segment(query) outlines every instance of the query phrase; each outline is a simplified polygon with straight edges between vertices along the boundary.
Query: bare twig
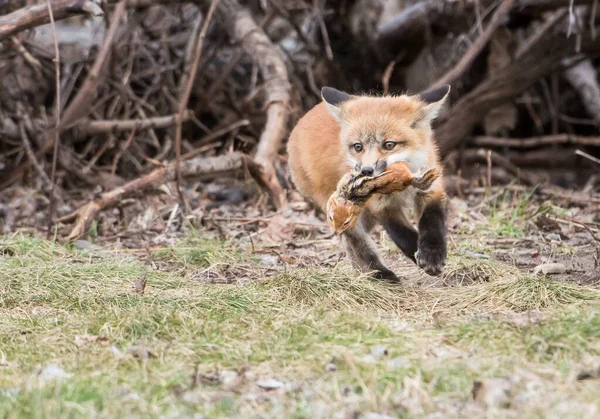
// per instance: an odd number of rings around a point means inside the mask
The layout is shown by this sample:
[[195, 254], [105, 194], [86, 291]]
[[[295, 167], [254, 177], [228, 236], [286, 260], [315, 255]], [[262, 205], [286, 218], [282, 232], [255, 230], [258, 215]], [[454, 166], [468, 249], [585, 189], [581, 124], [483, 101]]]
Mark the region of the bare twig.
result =
[[175, 134], [176, 160], [175, 168], [176, 174], [177, 189], [182, 205], [184, 201], [181, 190], [181, 176], [180, 172], [181, 156], [181, 146], [182, 126], [183, 120], [193, 85], [196, 75], [204, 41], [210, 22], [220, 0], [212, 0], [209, 10], [204, 20], [197, 39], [193, 55], [188, 67], [186, 70], [185, 83], [181, 92], [181, 96], [179, 100], [179, 109]]
[[[565, 38], [564, 34], [551, 32], [537, 47], [527, 54], [491, 75], [474, 89], [459, 99], [452, 107], [436, 129], [436, 138], [443, 154], [452, 150], [466, 138], [468, 137], [475, 125], [479, 123], [492, 108], [523, 92], [541, 77], [548, 74], [559, 65], [561, 58], [573, 52], [573, 41]], [[600, 44], [591, 40], [589, 34], [584, 33], [582, 39], [582, 51], [591, 54], [597, 54], [600, 50]]]
[[543, 37], [556, 23], [565, 17], [567, 13], [567, 8], [561, 9], [554, 12], [544, 20], [544, 21], [535, 32], [521, 43], [520, 44], [515, 54], [515, 59], [519, 59], [531, 50]]
[[65, 131], [74, 125], [87, 115], [93, 101], [98, 86], [101, 82], [109, 60], [109, 53], [118, 29], [126, 10], [127, 1], [121, 0], [116, 7], [114, 12], [102, 46], [96, 57], [94, 64], [87, 77], [68, 107], [64, 110], [62, 123], [60, 126], [61, 131]]
[[[67, 240], [73, 240], [85, 234], [90, 224], [99, 212], [116, 204], [126, 197], [141, 191], [149, 187], [175, 180], [176, 176], [174, 163], [157, 169], [145, 176], [127, 183], [111, 191], [102, 194], [99, 198], [84, 205], [74, 212], [60, 220], [65, 221], [78, 218]], [[181, 175], [186, 177], [213, 176], [217, 176], [241, 170], [248, 169], [262, 187], [266, 186], [262, 183], [259, 166], [248, 156], [237, 152], [220, 156], [187, 160], [180, 165]]]
[[52, 11], [48, 8], [47, 4], [36, 4], [21, 8], [1, 17], [0, 15], [0, 41], [22, 31], [50, 23], [55, 20], [60, 20], [75, 15], [89, 13], [98, 16], [103, 14], [102, 9], [96, 4], [88, 0], [52, 0]]
[[505, 169], [514, 176], [518, 176], [523, 183], [531, 186], [535, 186], [541, 182], [541, 179], [533, 175], [521, 172], [521, 170], [507, 159], [498, 153], [494, 151], [483, 149], [468, 149], [461, 152], [455, 151], [449, 154], [445, 159], [445, 163], [451, 166], [458, 167], [458, 161], [478, 161], [485, 162], [489, 161], [495, 165]]
[[550, 216], [549, 219], [556, 221], [560, 223], [575, 225], [579, 226], [583, 228], [590, 233], [590, 234], [594, 240], [600, 242], [600, 237], [596, 236], [595, 232], [598, 232], [598, 230], [592, 228], [588, 225], [586, 223], [568, 218], [564, 218], [556, 216]]
[[598, 0], [594, 0], [593, 3], [590, 8], [590, 18], [589, 16], [590, 21], [589, 22], [592, 39], [596, 40], [596, 30], [595, 25], [596, 15], [598, 7]]
[[48, 238], [50, 238], [52, 234], [52, 228], [55, 201], [54, 197], [56, 177], [56, 170], [58, 158], [58, 152], [60, 141], [60, 119], [61, 111], [60, 106], [61, 102], [60, 97], [60, 55], [57, 38], [53, 12], [50, 0], [46, 0], [49, 15], [51, 24], [55, 53], [54, 61], [56, 74], [55, 77], [56, 84], [55, 85], [55, 125], [53, 128], [55, 134], [50, 183], [49, 210], [47, 234]]
[[322, 10], [320, 0], [313, 0], [313, 7], [315, 11], [318, 22], [325, 47], [325, 49], [328, 60], [332, 61], [334, 57], [333, 58], [333, 54], [326, 26], [322, 14]]
[[125, 144], [118, 152], [115, 156], [112, 166], [111, 170], [111, 174], [114, 176], [116, 172], [117, 166], [122, 155], [129, 147], [134, 138], [135, 132], [136, 134], [136, 129], [134, 128], [131, 132]]
[[546, 145], [561, 144], [573, 144], [600, 147], [600, 137], [588, 137], [565, 134], [559, 134], [557, 135], [553, 135], [525, 138], [508, 138], [484, 136], [478, 136], [473, 139], [473, 144], [478, 146], [487, 147], [503, 147], [505, 146], [515, 148], [532, 148]]
[[383, 94], [386, 95], [389, 93], [389, 82], [395, 66], [397, 61], [393, 60], [388, 64], [388, 65], [385, 70], [382, 77], [383, 90]]
[[221, 0], [218, 11], [221, 19], [228, 31], [232, 40], [240, 42], [244, 51], [248, 54], [256, 58], [260, 72], [265, 83], [265, 101], [267, 117], [264, 130], [261, 135], [254, 161], [260, 165], [263, 175], [262, 177], [269, 186], [270, 194], [276, 207], [281, 208], [285, 203], [286, 195], [276, 175], [274, 165], [285, 133], [289, 112], [290, 94], [291, 88], [285, 63], [277, 50], [263, 30], [258, 26], [247, 9], [241, 6], [237, 0]]
[[24, 124], [21, 120], [19, 126], [20, 131], [24, 147], [28, 157], [31, 162], [33, 166], [40, 176], [45, 184], [46, 187], [50, 188], [52, 183], [51, 179], [49, 178], [44, 169], [35, 155], [32, 148], [25, 129]]
[[514, 0], [504, 0], [498, 7], [485, 30], [475, 41], [455, 66], [442, 77], [431, 85], [430, 88], [438, 87], [446, 84], [450, 84], [459, 79], [465, 71], [467, 71], [470, 66], [484, 47], [485, 47], [512, 7]]
[[576, 150], [575, 153], [576, 154], [581, 156], [597, 164], [600, 164], [600, 159], [597, 158], [591, 155], [580, 150]]
[[42, 78], [42, 66], [41, 62], [30, 53], [15, 36], [11, 36], [11, 41], [13, 45], [35, 72], [37, 77]]
[[596, 123], [600, 125], [600, 86], [597, 79], [598, 75], [589, 57], [573, 66], [569, 66], [570, 60], [564, 59], [562, 64], [567, 67], [563, 73], [565, 78], [578, 93], [588, 114], [593, 118]]
[[190, 151], [182, 156], [182, 160], [186, 160], [194, 157], [202, 151], [201, 146], [208, 144], [212, 141], [224, 135], [241, 127], [249, 125], [250, 123], [248, 120], [245, 119], [234, 122], [234, 123], [213, 132], [207, 135], [194, 143], [196, 149]]
[[569, 5], [568, 9], [569, 13], [569, 23], [567, 32], [567, 36], [568, 38], [572, 34], [573, 28], [572, 29], [574, 22], [575, 24], [576, 19], [574, 11], [574, 0], [569, 0]]
[[[84, 120], [77, 125], [77, 131], [82, 134], [87, 135], [114, 132], [121, 132], [135, 130], [141, 131], [151, 129], [165, 129], [175, 124], [179, 115], [168, 115], [166, 116], [154, 117], [142, 119], [122, 120]], [[185, 111], [182, 121], [186, 121], [190, 119], [191, 111]]]

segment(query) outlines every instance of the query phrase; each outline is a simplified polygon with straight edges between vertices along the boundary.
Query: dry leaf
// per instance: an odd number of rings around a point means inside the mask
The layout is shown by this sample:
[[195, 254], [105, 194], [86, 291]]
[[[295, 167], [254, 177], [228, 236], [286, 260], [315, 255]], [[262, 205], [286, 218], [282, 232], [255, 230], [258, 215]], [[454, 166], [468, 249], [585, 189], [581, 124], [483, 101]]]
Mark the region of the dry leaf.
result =
[[284, 386], [284, 383], [275, 379], [271, 378], [268, 379], [260, 380], [255, 383], [260, 387], [265, 390], [273, 390], [278, 389]]
[[533, 272], [535, 276], [536, 275], [541, 273], [546, 275], [557, 274], [562, 274], [566, 272], [566, 268], [564, 264], [560, 263], [545, 263], [535, 267]]
[[134, 291], [142, 296], [144, 293], [147, 281], [146, 277], [142, 277], [135, 281], [133, 285]]
[[268, 225], [265, 231], [266, 236], [273, 241], [277, 243], [285, 243], [291, 241], [293, 237], [294, 230], [293, 226], [287, 218], [282, 215], [276, 215], [268, 220]]
[[94, 343], [105, 344], [109, 342], [109, 338], [100, 336], [92, 335], [76, 335], [75, 338], [75, 343], [77, 346], [81, 346], [87, 344]]

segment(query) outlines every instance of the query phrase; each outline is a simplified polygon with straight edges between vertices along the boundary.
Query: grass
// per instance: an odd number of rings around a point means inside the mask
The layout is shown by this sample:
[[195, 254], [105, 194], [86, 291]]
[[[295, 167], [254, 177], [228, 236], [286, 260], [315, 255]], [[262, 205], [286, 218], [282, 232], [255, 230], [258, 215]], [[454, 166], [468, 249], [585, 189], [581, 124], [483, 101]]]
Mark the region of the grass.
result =
[[[392, 286], [366, 279], [345, 266], [294, 269], [265, 276], [259, 262], [233, 248], [230, 244], [196, 239], [154, 254], [152, 261], [107, 251], [82, 251], [17, 235], [0, 241], [0, 417], [191, 417], [196, 413], [212, 417], [259, 417], [324, 418], [373, 412], [399, 417], [422, 417], [436, 412], [441, 417], [488, 416], [553, 417], [589, 417], [600, 408], [597, 398], [597, 381], [576, 381], [577, 374], [600, 365], [600, 292], [595, 288], [525, 274], [499, 262], [452, 255], [444, 278], [422, 285]], [[510, 407], [481, 406], [472, 399], [473, 381], [508, 376], [513, 381]], [[246, 266], [242, 279], [226, 285], [197, 280], [197, 269]], [[282, 387], [267, 391], [258, 384], [270, 378], [282, 383]], [[135, 293], [132, 283], [143, 277], [148, 280], [144, 294]], [[225, 274], [239, 275], [235, 268]]]

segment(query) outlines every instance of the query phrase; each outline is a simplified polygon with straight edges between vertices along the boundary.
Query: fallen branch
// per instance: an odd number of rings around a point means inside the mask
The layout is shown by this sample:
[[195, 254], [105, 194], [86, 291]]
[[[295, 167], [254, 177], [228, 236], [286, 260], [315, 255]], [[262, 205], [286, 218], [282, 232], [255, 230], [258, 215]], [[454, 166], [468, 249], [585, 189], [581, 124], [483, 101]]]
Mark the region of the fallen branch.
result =
[[46, 173], [44, 169], [39, 161], [36, 157], [26, 132], [23, 121], [22, 120], [19, 124], [20, 131], [24, 148], [29, 159], [31, 163], [40, 176], [43, 182], [48, 189], [50, 189], [52, 182]]
[[236, 0], [221, 0], [218, 9], [218, 14], [223, 26], [227, 29], [232, 41], [241, 43], [243, 50], [249, 55], [255, 58], [264, 82], [265, 102], [267, 117], [264, 129], [260, 137], [258, 147], [254, 159], [256, 163], [260, 165], [262, 172], [262, 177], [268, 185], [273, 202], [276, 208], [281, 208], [286, 200], [285, 193], [276, 175], [274, 166], [287, 126], [289, 112], [291, 88], [285, 63], [274, 45], [262, 29], [257, 25], [249, 11]]
[[[171, 181], [176, 179], [175, 163], [171, 163], [148, 174], [103, 194], [98, 198], [86, 204], [67, 216], [60, 219], [60, 223], [76, 218], [75, 225], [67, 238], [69, 242], [82, 236], [88, 231], [90, 224], [95, 218], [99, 212], [113, 206], [125, 198], [148, 188]], [[182, 177], [220, 176], [246, 168], [262, 188], [266, 186], [261, 176], [261, 168], [248, 156], [238, 152], [234, 152], [226, 155], [205, 158], [201, 157], [181, 162], [180, 171]]]
[[[465, 139], [469, 137], [473, 129], [486, 115], [493, 108], [522, 93], [538, 80], [549, 73], [559, 65], [562, 58], [575, 52], [575, 37], [567, 39], [564, 33], [556, 33], [539, 42], [537, 48], [492, 75], [463, 97], [451, 108], [445, 118], [436, 129], [436, 136], [441, 152], [445, 154], [452, 150]], [[600, 44], [590, 38], [589, 33], [582, 34], [581, 52], [593, 55], [600, 52]]]
[[550, 29], [567, 15], [569, 9], [565, 8], [556, 11], [546, 18], [536, 31], [521, 43], [517, 49], [514, 58], [519, 59], [529, 52], [546, 34]]
[[[151, 129], [163, 129], [174, 125], [177, 120], [177, 115], [167, 115], [169, 116], [151, 117], [151, 118], [127, 120], [85, 120], [80, 122], [77, 127], [77, 131], [81, 134], [86, 135], [90, 135], [113, 132], [114, 133], [134, 130], [139, 131]], [[181, 121], [188, 121], [191, 115], [191, 111], [186, 111]]]
[[179, 105], [179, 109], [175, 127], [176, 167], [176, 172], [177, 190], [180, 197], [181, 205], [185, 204], [181, 190], [181, 177], [180, 173], [181, 151], [182, 129], [183, 120], [196, 75], [204, 41], [210, 22], [220, 0], [211, 0], [210, 8], [203, 21], [193, 49], [193, 54], [181, 79]]
[[597, 164], [600, 164], [600, 159], [597, 158], [591, 155], [580, 150], [576, 150], [575, 153], [576, 154], [581, 156]]
[[514, 0], [503, 0], [496, 10], [484, 32], [480, 35], [456, 64], [454, 67], [438, 80], [431, 85], [429, 89], [437, 88], [443, 85], [450, 84], [459, 79], [469, 68], [473, 62], [487, 44], [513, 6]]
[[[51, 19], [48, 7], [44, 1], [44, 3], [27, 6], [0, 17], [0, 42], [13, 35], [25, 30], [50, 23]], [[96, 16], [102, 15], [103, 11], [98, 5], [91, 1], [85, 0], [53, 0], [52, 3], [53, 16], [54, 20], [61, 20], [76, 15], [89, 13]]]
[[565, 145], [580, 145], [600, 147], [600, 137], [589, 137], [566, 134], [559, 134], [557, 135], [553, 135], [525, 138], [508, 138], [485, 136], [481, 136], [475, 137], [472, 141], [474, 145], [482, 147], [497, 147], [524, 148], [533, 148], [542, 146], [558, 144]]
[[542, 179], [534, 175], [521, 172], [518, 166], [514, 165], [510, 160], [504, 157], [495, 151], [483, 149], [468, 149], [461, 152], [457, 151], [450, 152], [443, 163], [457, 170], [461, 163], [486, 162], [487, 164], [488, 158], [491, 159], [491, 164], [503, 168], [513, 175], [518, 177], [525, 185], [534, 186], [541, 183]]
[[53, 129], [54, 133], [54, 142], [50, 183], [49, 209], [47, 235], [48, 240], [52, 234], [52, 224], [55, 202], [54, 196], [56, 179], [56, 172], [58, 157], [58, 153], [60, 142], [60, 134], [59, 130], [61, 113], [60, 110], [61, 99], [60, 92], [61, 87], [60, 82], [60, 53], [57, 39], [54, 14], [50, 0], [46, 0], [47, 7], [51, 25], [55, 56], [53, 60], [55, 65], [55, 121], [56, 125]]
[[[399, 13], [377, 28], [377, 34], [376, 47], [383, 57], [388, 60], [398, 55], [401, 51], [418, 47], [422, 48], [427, 38], [426, 33], [433, 27], [439, 30], [437, 34], [441, 36], [445, 33], [455, 31], [456, 22], [464, 19], [472, 10], [478, 6], [483, 10], [494, 4], [497, 0], [484, 0], [463, 2], [451, 1], [429, 0], [417, 2], [413, 5], [405, 8]], [[540, 15], [547, 11], [563, 8], [568, 5], [566, 0], [515, 0], [509, 12], [513, 13], [530, 14]], [[578, 5], [592, 4], [595, 0], [578, 0]], [[413, 57], [417, 54], [409, 54]]]
[[[95, 93], [99, 84], [102, 80], [102, 76], [108, 63], [107, 58], [117, 30], [126, 10], [126, 1], [122, 0], [116, 5], [112, 21], [108, 29], [101, 49], [98, 54], [91, 70], [75, 97], [62, 114], [62, 120], [58, 131], [63, 132], [76, 124], [87, 115], [95, 97]], [[22, 164], [14, 169], [7, 177], [0, 187], [8, 185], [22, 174], [26, 166]], [[55, 142], [52, 138], [46, 138], [35, 154], [39, 159], [53, 147]], [[61, 160], [58, 161], [63, 165]], [[47, 14], [47, 7], [45, 6]]]
[[546, 148], [540, 148], [535, 150], [527, 151], [520, 150], [516, 151], [510, 151], [502, 155], [518, 167], [539, 168], [553, 169], [561, 167], [574, 167], [577, 161], [575, 149], [571, 148], [563, 148], [550, 147]]
[[[563, 75], [572, 87], [577, 91], [588, 114], [593, 118], [596, 123], [600, 125], [600, 87], [597, 79], [598, 75], [590, 59], [585, 59], [577, 64], [569, 67], [564, 70]], [[563, 64], [568, 66], [570, 60], [564, 60]]]
[[93, 66], [75, 97], [64, 111], [62, 123], [60, 127], [60, 131], [65, 131], [74, 125], [87, 115], [96, 96], [97, 88], [102, 81], [104, 73], [109, 61], [109, 53], [121, 21], [125, 14], [127, 0], [122, 0], [116, 7], [112, 16], [112, 20], [106, 34], [101, 48], [97, 55]]

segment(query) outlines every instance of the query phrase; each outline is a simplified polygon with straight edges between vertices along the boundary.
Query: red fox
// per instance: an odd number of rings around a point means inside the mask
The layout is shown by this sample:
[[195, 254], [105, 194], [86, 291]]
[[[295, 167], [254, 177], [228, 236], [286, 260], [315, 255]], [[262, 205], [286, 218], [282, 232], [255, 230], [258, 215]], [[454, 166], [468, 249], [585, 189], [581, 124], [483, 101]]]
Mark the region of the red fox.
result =
[[[290, 135], [287, 147], [290, 173], [296, 187], [302, 195], [316, 204], [325, 212], [328, 200], [336, 188], [339, 180], [351, 169], [366, 175], [379, 175], [390, 165], [397, 162], [405, 162], [413, 173], [423, 169], [436, 169], [437, 173], [442, 173], [438, 150], [433, 138], [431, 123], [437, 116], [449, 93], [451, 87], [446, 85], [414, 96], [407, 95], [376, 97], [351, 95], [330, 87], [323, 87], [321, 92], [323, 101], [305, 114], [299, 121]], [[400, 280], [382, 261], [369, 234], [376, 222], [380, 223], [403, 253], [427, 273], [436, 276], [441, 274], [445, 265], [447, 253], [446, 228], [447, 198], [444, 190], [443, 177], [439, 176], [426, 192], [410, 187], [403, 191], [387, 195], [380, 194], [368, 201], [359, 221], [343, 232], [342, 237], [347, 254], [363, 270], [375, 270], [374, 277], [395, 282]], [[411, 208], [418, 217], [418, 233], [412, 226], [408, 218]]]

